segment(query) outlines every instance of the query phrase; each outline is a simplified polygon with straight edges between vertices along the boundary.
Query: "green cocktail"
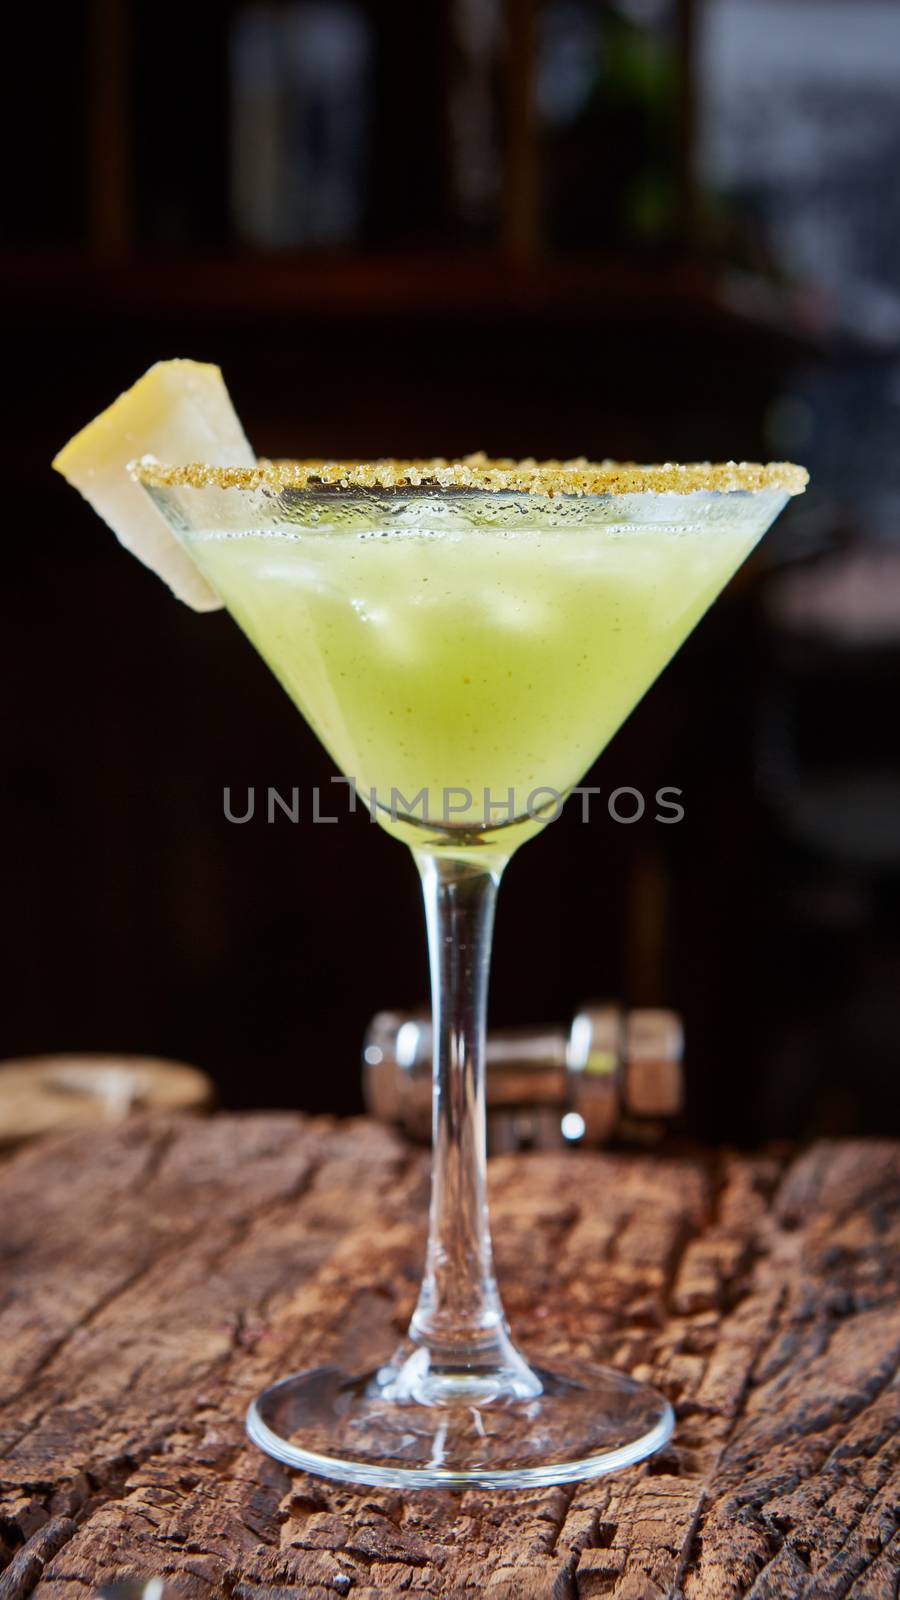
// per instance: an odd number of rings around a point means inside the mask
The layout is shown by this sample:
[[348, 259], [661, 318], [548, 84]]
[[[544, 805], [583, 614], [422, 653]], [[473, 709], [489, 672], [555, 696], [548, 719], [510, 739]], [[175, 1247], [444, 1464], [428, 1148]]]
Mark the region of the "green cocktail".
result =
[[605, 1472], [651, 1454], [669, 1437], [673, 1413], [663, 1397], [619, 1372], [535, 1367], [512, 1343], [493, 1276], [485, 1197], [484, 1031], [488, 958], [495, 892], [505, 863], [589, 765], [806, 475], [791, 467], [602, 468], [476, 464], [290, 465], [241, 469], [137, 467], [136, 473], [212, 589], [227, 605], [349, 778], [367, 795], [381, 823], [412, 846], [424, 887], [432, 973], [435, 1061], [431, 1227], [425, 1276], [405, 1346], [360, 1375], [327, 1366], [301, 1372], [267, 1388], [249, 1409], [250, 1437], [279, 1460], [353, 1482], [413, 1486], [549, 1484]]
[[621, 497], [612, 521], [595, 505], [578, 500], [528, 516], [529, 507], [477, 496], [401, 506], [380, 497], [336, 504], [320, 499], [295, 507], [296, 523], [276, 530], [190, 529], [184, 539], [195, 560], [347, 776], [351, 776], [389, 831], [420, 847], [427, 837], [458, 849], [497, 846], [506, 853], [541, 826], [610, 738], [751, 549], [763, 528], [760, 495], [747, 506], [732, 498], [728, 518], [712, 518], [708, 501], [693, 522], [684, 520], [684, 496], [658, 497], [655, 522], [646, 519], [646, 496]]
[[[434, 1162], [427, 1266], [407, 1338], [398, 1351], [372, 1349], [369, 1369], [358, 1374], [320, 1364], [270, 1385], [250, 1406], [248, 1428], [253, 1441], [282, 1462], [350, 1482], [401, 1487], [526, 1487], [571, 1481], [637, 1462], [664, 1444], [672, 1429], [672, 1410], [661, 1394], [623, 1373], [594, 1365], [544, 1367], [527, 1360], [512, 1341], [494, 1278], [486, 1202], [484, 1060], [487, 978], [495, 893], [508, 856], [553, 814], [806, 475], [788, 464], [637, 468], [608, 465], [465, 462], [255, 465], [216, 368], [164, 362], [68, 444], [55, 463], [94, 503], [122, 538], [199, 610], [223, 600], [384, 826], [411, 845], [423, 884], [430, 951], [434, 1023]], [[200, 442], [207, 465], [166, 467], [147, 459], [122, 472], [130, 442], [164, 452], [187, 435]]]

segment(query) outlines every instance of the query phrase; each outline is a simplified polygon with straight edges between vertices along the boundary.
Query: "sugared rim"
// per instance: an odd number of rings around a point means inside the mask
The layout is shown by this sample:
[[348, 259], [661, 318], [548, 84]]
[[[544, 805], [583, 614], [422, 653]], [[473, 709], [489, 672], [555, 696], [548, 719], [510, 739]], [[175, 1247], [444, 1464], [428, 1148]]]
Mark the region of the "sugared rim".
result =
[[611, 462], [593, 463], [581, 458], [569, 461], [493, 460], [480, 453], [457, 460], [297, 461], [258, 461], [254, 468], [196, 464], [179, 466], [163, 465], [148, 457], [132, 463], [129, 470], [144, 484], [157, 487], [287, 490], [324, 487], [332, 489], [444, 491], [461, 490], [531, 494], [546, 497], [641, 493], [748, 492], [771, 489], [794, 495], [802, 493], [809, 479], [805, 468], [788, 462], [754, 463], [743, 462], [641, 465]]

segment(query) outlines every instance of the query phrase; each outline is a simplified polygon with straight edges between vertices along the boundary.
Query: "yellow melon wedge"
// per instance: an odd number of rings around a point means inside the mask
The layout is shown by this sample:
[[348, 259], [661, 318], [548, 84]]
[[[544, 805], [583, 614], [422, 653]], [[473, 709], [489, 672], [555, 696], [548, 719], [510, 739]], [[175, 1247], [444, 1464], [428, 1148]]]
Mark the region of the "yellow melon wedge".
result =
[[219, 367], [187, 360], [170, 360], [157, 363], [128, 390], [68, 442], [52, 464], [88, 501], [126, 547], [168, 584], [177, 597], [198, 611], [217, 609], [222, 604], [143, 489], [127, 474], [127, 464], [148, 454], [171, 466], [200, 462], [218, 466], [252, 466], [256, 459], [233, 407]]

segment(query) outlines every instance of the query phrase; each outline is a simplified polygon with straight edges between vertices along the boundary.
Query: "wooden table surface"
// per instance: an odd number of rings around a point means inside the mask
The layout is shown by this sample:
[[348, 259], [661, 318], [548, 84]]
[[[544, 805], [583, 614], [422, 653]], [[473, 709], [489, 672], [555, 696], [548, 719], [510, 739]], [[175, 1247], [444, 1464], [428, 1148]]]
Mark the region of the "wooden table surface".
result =
[[491, 1600], [721, 1600], [735, 1596], [895, 1600], [900, 1582], [900, 1385], [900, 1144], [824, 1143], [796, 1156], [647, 1157], [566, 1152], [499, 1158], [490, 1165], [499, 1274], [514, 1329], [533, 1352], [604, 1359], [655, 1379], [674, 1401], [679, 1418], [674, 1443], [648, 1466], [572, 1488], [506, 1494], [354, 1491], [283, 1470], [247, 1445], [241, 1418], [252, 1392], [273, 1376], [331, 1356], [363, 1361], [362, 1337], [388, 1351], [412, 1309], [422, 1253], [428, 1158], [380, 1126], [277, 1114], [152, 1120], [35, 1144], [0, 1166], [1, 1599], [78, 1600], [127, 1575], [164, 1576], [167, 1595], [238, 1600], [323, 1600], [486, 1595]]

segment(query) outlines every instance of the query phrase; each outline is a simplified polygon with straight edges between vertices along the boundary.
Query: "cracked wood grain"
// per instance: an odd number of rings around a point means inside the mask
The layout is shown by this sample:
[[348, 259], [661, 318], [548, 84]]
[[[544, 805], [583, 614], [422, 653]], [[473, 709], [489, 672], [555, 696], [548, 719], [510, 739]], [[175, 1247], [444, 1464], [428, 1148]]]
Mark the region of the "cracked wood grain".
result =
[[241, 1419], [251, 1394], [272, 1376], [324, 1358], [361, 1363], [371, 1347], [388, 1354], [412, 1309], [422, 1255], [428, 1160], [380, 1126], [274, 1114], [152, 1120], [32, 1146], [0, 1168], [0, 1600], [86, 1600], [107, 1583], [156, 1574], [182, 1600], [363, 1600], [485, 1596], [506, 1600], [896, 1600], [900, 1578], [900, 1307], [900, 1145], [821, 1143], [799, 1157], [648, 1157], [567, 1152], [496, 1159], [490, 1167], [498, 1268], [516, 1334], [538, 1356], [600, 1358], [653, 1378], [674, 1400], [679, 1423], [673, 1444], [649, 1466], [572, 1488], [516, 1493], [364, 1493], [287, 1472], [246, 1446]]

